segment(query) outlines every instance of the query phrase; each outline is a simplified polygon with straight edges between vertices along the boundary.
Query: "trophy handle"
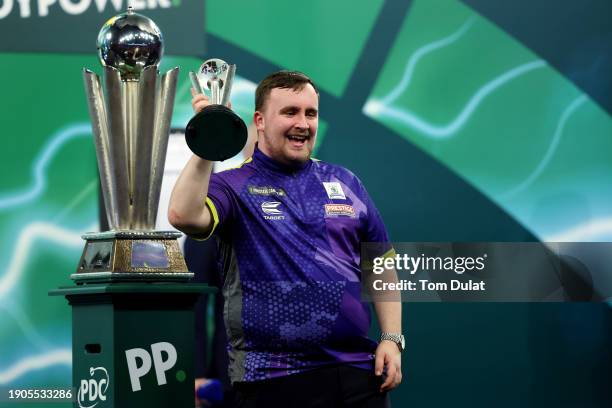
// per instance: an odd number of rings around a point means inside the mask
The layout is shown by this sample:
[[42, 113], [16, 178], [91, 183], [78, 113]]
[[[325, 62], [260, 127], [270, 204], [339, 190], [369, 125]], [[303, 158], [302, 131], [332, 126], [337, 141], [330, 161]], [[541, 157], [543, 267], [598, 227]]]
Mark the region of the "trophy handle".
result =
[[135, 118], [127, 118], [136, 122], [136, 133], [133, 137], [135, 149], [131, 152], [130, 163], [134, 171], [132, 189], [132, 202], [133, 212], [131, 229], [142, 230], [154, 229], [155, 224], [148, 224], [148, 214], [152, 205], [149, 201], [149, 197], [152, 174], [152, 158], [154, 147], [155, 114], [157, 102], [157, 89], [158, 75], [156, 66], [149, 66], [144, 69], [140, 77], [138, 84], [137, 104], [138, 110]]
[[128, 157], [129, 147], [128, 135], [126, 131], [125, 120], [125, 111], [123, 97], [123, 87], [120, 72], [116, 69], [112, 67], [105, 67], [104, 70], [105, 87], [107, 99], [106, 103], [109, 128], [109, 150], [114, 172], [113, 180], [116, 199], [116, 206], [113, 211], [116, 222], [113, 229], [128, 229], [130, 224], [130, 218], [129, 159]]
[[91, 119], [99, 173], [108, 223], [111, 229], [116, 229], [117, 225], [117, 187], [114, 181], [114, 168], [111, 153], [109, 147], [109, 132], [107, 114], [104, 98], [101, 88], [100, 80], [99, 76], [89, 70], [83, 69], [83, 76], [89, 111]]
[[224, 106], [228, 105], [231, 93], [231, 91], [236, 70], [236, 65], [232, 63], [229, 67], [227, 75], [223, 86], [222, 93], [222, 98], [220, 104]]
[[147, 220], [148, 224], [154, 226], [157, 216], [159, 200], [165, 164], [170, 129], [176, 88], [178, 80], [179, 68], [175, 68], [167, 72], [162, 76], [158, 90], [155, 118], [155, 129], [153, 135], [153, 149], [151, 173], [152, 171], [151, 183], [149, 189], [149, 207], [147, 210]]
[[192, 86], [196, 91], [196, 93], [205, 94], [205, 93], [195, 72], [191, 71], [190, 70], [189, 75], [192, 85]]

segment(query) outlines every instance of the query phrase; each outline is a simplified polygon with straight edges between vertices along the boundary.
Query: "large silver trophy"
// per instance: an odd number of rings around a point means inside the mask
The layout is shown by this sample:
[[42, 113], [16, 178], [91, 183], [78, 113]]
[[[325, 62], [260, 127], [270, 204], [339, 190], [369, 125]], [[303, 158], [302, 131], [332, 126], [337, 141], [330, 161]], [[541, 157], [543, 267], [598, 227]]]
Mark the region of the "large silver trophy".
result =
[[229, 101], [231, 90], [236, 69], [236, 65], [231, 65], [220, 59], [209, 59], [202, 64], [197, 74], [190, 71], [190, 76], [193, 88], [199, 93], [209, 94], [211, 104], [198, 113], [191, 119], [186, 128], [185, 135], [187, 144], [194, 153], [202, 158], [213, 161], [222, 161], [232, 157], [239, 153], [246, 143], [248, 133], [244, 121], [230, 109], [226, 106]]
[[70, 276], [77, 281], [105, 280], [158, 279], [184, 280], [193, 276], [188, 271], [177, 241], [180, 233], [169, 231], [155, 231], [155, 226], [178, 74], [178, 67], [159, 77], [158, 65], [163, 53], [163, 39], [160, 30], [152, 20], [134, 12], [130, 7], [127, 12], [113, 17], [104, 24], [98, 36], [98, 50], [104, 73], [103, 87], [98, 75], [87, 69], [83, 73], [94, 137], [101, 184], [109, 231], [85, 234], [83, 238], [87, 241], [77, 272]]

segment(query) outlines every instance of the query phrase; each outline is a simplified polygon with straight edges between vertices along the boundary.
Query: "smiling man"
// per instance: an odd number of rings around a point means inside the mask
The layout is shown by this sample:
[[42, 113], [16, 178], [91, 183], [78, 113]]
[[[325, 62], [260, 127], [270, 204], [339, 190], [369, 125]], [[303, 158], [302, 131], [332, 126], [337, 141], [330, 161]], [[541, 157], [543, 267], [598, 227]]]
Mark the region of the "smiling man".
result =
[[[404, 345], [401, 329], [401, 305], [397, 302], [375, 302], [375, 309], [383, 336], [378, 344], [367, 337], [370, 321], [369, 306], [361, 301], [360, 246], [362, 242], [388, 243], [388, 236], [380, 215], [360, 181], [347, 169], [311, 158], [318, 127], [319, 99], [317, 88], [307, 76], [298, 72], [282, 71], [269, 75], [256, 89], [254, 122], [259, 136], [254, 155], [238, 168], [211, 175], [212, 163], [195, 156], [190, 159], [177, 181], [172, 194], [168, 216], [173, 226], [194, 237], [207, 238], [215, 233], [221, 244], [223, 277], [224, 315], [229, 344], [230, 376], [238, 397], [238, 406], [250, 407], [299, 406], [350, 406], [383, 407], [389, 405], [387, 391], [401, 383], [401, 353]], [[196, 113], [209, 104], [205, 95], [194, 95], [192, 102]]]

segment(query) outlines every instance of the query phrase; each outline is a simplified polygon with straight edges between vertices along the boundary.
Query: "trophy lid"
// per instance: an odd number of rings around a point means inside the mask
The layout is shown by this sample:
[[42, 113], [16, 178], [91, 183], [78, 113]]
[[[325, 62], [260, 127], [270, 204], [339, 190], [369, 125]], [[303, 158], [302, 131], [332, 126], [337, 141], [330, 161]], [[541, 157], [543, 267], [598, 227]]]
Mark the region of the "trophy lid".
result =
[[150, 18], [134, 12], [129, 6], [127, 12], [114, 16], [103, 25], [98, 35], [97, 46], [102, 65], [113, 67], [120, 71], [123, 80], [137, 80], [145, 67], [153, 65], [158, 66], [163, 53], [163, 37], [158, 27]]

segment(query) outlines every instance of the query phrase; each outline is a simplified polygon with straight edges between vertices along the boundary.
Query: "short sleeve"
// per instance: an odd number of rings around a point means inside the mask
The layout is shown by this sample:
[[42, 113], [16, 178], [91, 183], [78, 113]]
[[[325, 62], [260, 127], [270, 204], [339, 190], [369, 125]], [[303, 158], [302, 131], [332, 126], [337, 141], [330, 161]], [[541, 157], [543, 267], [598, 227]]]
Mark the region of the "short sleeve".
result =
[[367, 215], [362, 230], [361, 239], [362, 243], [375, 243], [376, 245], [370, 248], [376, 248], [377, 255], [376, 253], [375, 256], [380, 256], [388, 253], [393, 250], [383, 219], [373, 201], [360, 180], [358, 181], [361, 191], [361, 197], [367, 209]]
[[228, 228], [234, 217], [235, 199], [234, 201], [233, 192], [229, 185], [217, 174], [212, 174], [209, 185], [208, 193], [206, 199], [206, 204], [210, 210], [213, 218], [213, 227], [207, 238], [216, 232], [221, 233]]

